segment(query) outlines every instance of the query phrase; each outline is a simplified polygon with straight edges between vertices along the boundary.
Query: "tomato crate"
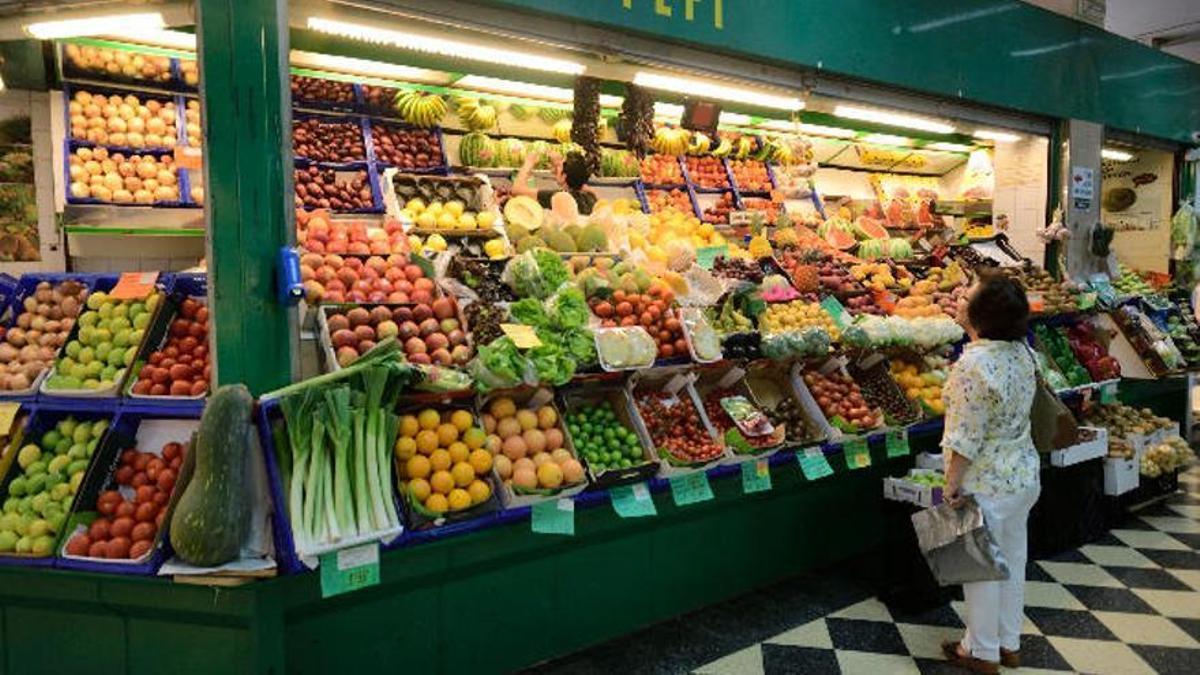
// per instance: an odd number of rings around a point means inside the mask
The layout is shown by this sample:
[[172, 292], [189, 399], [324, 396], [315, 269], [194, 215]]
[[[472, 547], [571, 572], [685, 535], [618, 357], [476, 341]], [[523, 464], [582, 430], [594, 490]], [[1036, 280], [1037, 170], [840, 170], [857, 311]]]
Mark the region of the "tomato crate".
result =
[[[94, 468], [80, 487], [65, 533], [58, 545], [56, 567], [87, 571], [153, 575], [171, 553], [167, 532], [170, 520], [169, 502], [173, 497], [186, 452], [190, 452], [193, 435], [199, 427], [201, 411], [197, 408], [191, 411], [119, 412], [99, 452]], [[139, 541], [145, 541], [145, 550], [134, 556]], [[73, 549], [80, 542], [87, 544], [82, 551]], [[102, 541], [102, 548], [94, 551], [89, 548]], [[121, 537], [124, 541], [113, 547]]]
[[[123, 389], [123, 393], [131, 402], [140, 407], [146, 406], [201, 410], [209, 393], [207, 385], [197, 394], [171, 394], [170, 390], [175, 376], [193, 378], [192, 390], [196, 389], [196, 382], [207, 382], [212, 379], [204, 373], [211, 361], [207, 341], [207, 283], [205, 274], [181, 274], [169, 276], [165, 284], [167, 294], [145, 340], [138, 350]], [[166, 378], [155, 377], [145, 378], [147, 385], [140, 385], [144, 369], [149, 365], [165, 370]], [[186, 335], [180, 334], [175, 322], [182, 318], [191, 332]], [[171, 372], [175, 365], [187, 366], [186, 372]], [[153, 387], [157, 383], [166, 391], [158, 394]], [[203, 330], [197, 329], [195, 325], [204, 326]]]
[[[54, 556], [77, 498], [79, 488], [87, 481], [97, 464], [96, 458], [105, 446], [104, 441], [116, 415], [115, 409], [104, 406], [89, 411], [74, 405], [67, 407], [44, 402], [30, 408], [21, 439], [13, 438], [0, 462], [0, 499], [4, 504], [0, 525], [0, 565], [54, 566]], [[19, 534], [20, 529], [28, 531], [32, 527], [45, 531], [35, 553], [33, 540], [22, 543], [28, 536]], [[6, 532], [17, 534], [17, 540], [10, 546]], [[89, 425], [86, 438], [78, 426], [81, 422]], [[79, 435], [78, 440], [62, 437], [66, 431]], [[51, 488], [44, 488], [49, 481], [55, 483]], [[35, 446], [38, 451], [25, 450]], [[57, 502], [57, 508], [48, 502]], [[20, 525], [13, 519], [22, 519]]]
[[720, 404], [720, 398], [742, 396], [769, 421], [765, 407], [748, 386], [746, 369], [738, 365], [724, 362], [716, 365], [696, 369], [695, 390], [702, 402], [704, 414], [713, 429], [721, 436], [730, 451], [721, 464], [738, 464], [768, 457], [774, 454], [784, 446], [786, 438], [786, 426], [771, 423], [772, 431], [760, 437], [750, 437], [736, 424], [730, 415]]
[[[635, 420], [639, 434], [652, 446], [663, 463], [658, 476], [665, 478], [707, 470], [720, 464], [731, 455], [723, 439], [713, 428], [704, 412], [703, 404], [694, 387], [695, 375], [690, 368], [685, 366], [640, 371], [631, 376], [626, 386], [634, 403], [636, 415]], [[642, 409], [643, 399], [655, 401], [649, 405], [661, 406], [664, 412], [679, 406], [691, 407], [699, 427], [700, 435], [706, 435], [716, 447], [717, 451], [714, 456], [690, 462], [667, 451], [665, 447], [670, 436], [668, 430], [653, 418], [648, 420], [646, 412]]]

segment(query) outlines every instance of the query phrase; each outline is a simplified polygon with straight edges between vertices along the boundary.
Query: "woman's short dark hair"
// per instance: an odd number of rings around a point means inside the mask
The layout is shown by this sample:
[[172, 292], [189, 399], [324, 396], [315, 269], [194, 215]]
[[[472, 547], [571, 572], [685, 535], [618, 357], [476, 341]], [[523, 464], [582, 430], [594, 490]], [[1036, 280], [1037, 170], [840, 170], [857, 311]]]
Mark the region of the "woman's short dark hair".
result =
[[985, 339], [1014, 341], [1026, 339], [1029, 311], [1028, 299], [1024, 290], [1019, 283], [997, 272], [986, 271], [981, 273], [977, 286], [968, 303], [967, 310], [967, 317], [978, 336]]
[[571, 151], [564, 157], [562, 168], [563, 176], [568, 189], [575, 190], [581, 189], [586, 183], [591, 175], [587, 159], [583, 153], [578, 151]]

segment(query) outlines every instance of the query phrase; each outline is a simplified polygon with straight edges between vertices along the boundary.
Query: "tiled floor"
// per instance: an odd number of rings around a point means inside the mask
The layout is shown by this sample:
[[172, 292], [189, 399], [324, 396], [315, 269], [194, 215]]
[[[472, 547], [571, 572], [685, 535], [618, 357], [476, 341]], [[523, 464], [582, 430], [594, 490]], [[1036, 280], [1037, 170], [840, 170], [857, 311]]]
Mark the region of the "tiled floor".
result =
[[[1021, 652], [1024, 668], [1014, 672], [1151, 673], [1200, 674], [1200, 466], [1179, 479], [1183, 492], [1136, 515], [1124, 529], [1113, 530], [1097, 542], [1029, 566], [1026, 594], [1026, 620]], [[809, 579], [774, 587], [653, 627], [536, 669], [548, 673], [694, 673], [706, 675], [740, 675], [802, 673], [890, 674], [963, 672], [946, 665], [940, 654], [941, 641], [961, 637], [963, 605], [960, 601], [912, 616], [871, 596], [849, 578], [833, 575], [814, 585]]]

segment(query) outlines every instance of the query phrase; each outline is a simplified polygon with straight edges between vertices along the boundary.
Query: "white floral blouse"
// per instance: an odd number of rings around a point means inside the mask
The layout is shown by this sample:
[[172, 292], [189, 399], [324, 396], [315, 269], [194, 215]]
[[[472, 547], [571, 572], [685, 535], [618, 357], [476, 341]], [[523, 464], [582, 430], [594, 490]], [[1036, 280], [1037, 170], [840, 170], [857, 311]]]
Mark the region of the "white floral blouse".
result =
[[1028, 349], [1022, 341], [977, 340], [968, 344], [949, 375], [943, 393], [946, 413], [942, 447], [970, 459], [962, 484], [964, 492], [988, 495], [1001, 495], [1015, 493], [1038, 485], [1040, 461], [1030, 435], [1030, 413], [1035, 390], [1035, 367]]

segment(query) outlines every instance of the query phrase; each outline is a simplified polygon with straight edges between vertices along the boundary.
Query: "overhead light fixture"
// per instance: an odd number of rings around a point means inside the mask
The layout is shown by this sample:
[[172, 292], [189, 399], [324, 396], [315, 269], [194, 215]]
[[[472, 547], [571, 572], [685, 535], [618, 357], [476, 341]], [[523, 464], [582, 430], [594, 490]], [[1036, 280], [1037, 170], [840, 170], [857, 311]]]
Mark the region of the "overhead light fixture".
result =
[[720, 116], [720, 122], [723, 124], [727, 124], [739, 126], [749, 126], [752, 122], [751, 116], [738, 113], [725, 112], [723, 111]]
[[448, 57], [486, 62], [521, 68], [573, 75], [580, 75], [587, 69], [584, 65], [573, 61], [530, 53], [408, 32], [392, 30], [316, 17], [308, 17], [307, 27], [313, 30], [371, 43], [388, 45], [404, 49], [436, 54]]
[[[455, 81], [454, 86], [497, 94], [561, 102], [571, 102], [575, 99], [573, 90], [565, 88], [477, 75], [467, 75]], [[623, 97], [601, 94], [598, 100], [603, 107], [620, 107], [623, 102]]]
[[41, 40], [59, 39], [73, 37], [103, 35], [118, 31], [131, 34], [143, 31], [161, 30], [166, 26], [162, 13], [158, 12], [123, 14], [37, 22], [23, 26], [25, 31], [34, 38]]
[[923, 149], [930, 149], [950, 152], [969, 153], [974, 149], [972, 146], [961, 144], [945, 142], [935, 142], [923, 146]]
[[990, 130], [981, 130], [974, 131], [973, 136], [980, 139], [996, 142], [1015, 142], [1021, 140], [1020, 136], [1012, 133]]
[[665, 75], [644, 71], [638, 71], [632, 83], [639, 86], [704, 98], [744, 103], [760, 106], [791, 111], [803, 109], [805, 104], [800, 98], [775, 95], [760, 90], [743, 88], [720, 83]]
[[907, 146], [912, 144], [912, 139], [902, 136], [887, 134], [868, 134], [860, 139], [864, 142], [883, 145], [902, 146]]
[[1101, 152], [1102, 159], [1106, 159], [1121, 162], [1125, 162], [1130, 161], [1134, 158], [1133, 154], [1128, 152], [1111, 148], [1103, 148]]
[[196, 38], [194, 34], [181, 31], [157, 29], [134, 29], [127, 26], [119, 26], [110, 32], [104, 33], [102, 37], [143, 45], [188, 51], [196, 51]]
[[799, 131], [810, 134], [824, 136], [839, 138], [850, 138], [856, 136], [857, 132], [850, 129], [821, 125], [801, 123], [799, 126]]
[[294, 66], [381, 78], [432, 84], [445, 84], [449, 82], [449, 76], [439, 71], [370, 60], [294, 50], [289, 55], [290, 64]]
[[848, 105], [836, 105], [834, 112], [836, 116], [852, 119], [920, 130], [933, 133], [946, 134], [952, 133], [956, 128], [951, 125], [930, 119], [903, 114]]

